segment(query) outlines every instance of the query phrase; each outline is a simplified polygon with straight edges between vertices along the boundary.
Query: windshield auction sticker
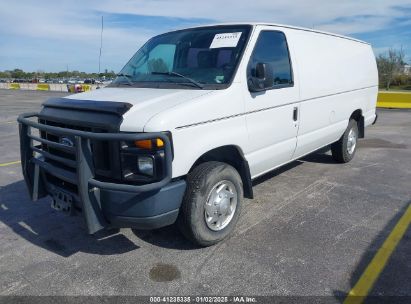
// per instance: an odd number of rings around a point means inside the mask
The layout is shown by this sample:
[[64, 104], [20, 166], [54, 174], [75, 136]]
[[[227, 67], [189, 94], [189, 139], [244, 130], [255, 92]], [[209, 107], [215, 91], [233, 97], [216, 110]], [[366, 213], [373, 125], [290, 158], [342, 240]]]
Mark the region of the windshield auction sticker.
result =
[[232, 33], [226, 33], [216, 34], [210, 46], [210, 48], [215, 48], [232, 47], [236, 47], [241, 36], [242, 32], [236, 32]]

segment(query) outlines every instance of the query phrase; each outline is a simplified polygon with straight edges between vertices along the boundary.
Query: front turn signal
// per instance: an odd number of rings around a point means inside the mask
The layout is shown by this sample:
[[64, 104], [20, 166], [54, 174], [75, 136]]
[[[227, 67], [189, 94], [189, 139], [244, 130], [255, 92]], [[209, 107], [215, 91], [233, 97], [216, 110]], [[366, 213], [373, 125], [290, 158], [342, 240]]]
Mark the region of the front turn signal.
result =
[[134, 145], [138, 148], [151, 150], [153, 147], [160, 148], [164, 147], [164, 143], [162, 139], [158, 138], [154, 140], [148, 139], [146, 140], [142, 140], [134, 141]]

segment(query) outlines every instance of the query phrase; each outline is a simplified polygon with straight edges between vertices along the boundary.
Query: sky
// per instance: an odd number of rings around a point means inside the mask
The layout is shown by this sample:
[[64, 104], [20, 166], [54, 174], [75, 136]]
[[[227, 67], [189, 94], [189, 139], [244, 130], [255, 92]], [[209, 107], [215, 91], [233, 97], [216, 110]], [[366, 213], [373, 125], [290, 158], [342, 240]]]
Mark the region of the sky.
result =
[[411, 0], [332, 0], [324, 1], [297, 0], [291, 1], [257, 0], [250, 1], [236, 0], [113, 0], [30, 1], [26, 0], [13, 1], [9, 0], [0, 0], [0, 71], [18, 68], [28, 71], [44, 71], [53, 72], [69, 70], [78, 70], [88, 72], [98, 72], [98, 62], [100, 46], [101, 16], [104, 16], [103, 44], [101, 62], [101, 70], [107, 69], [118, 72], [145, 41], [153, 36], [168, 31], [193, 26], [224, 22], [245, 22], [249, 21], [278, 23], [311, 28], [351, 36], [371, 43], [376, 54], [384, 53], [390, 48], [403, 48], [406, 54], [406, 61], [411, 63]]

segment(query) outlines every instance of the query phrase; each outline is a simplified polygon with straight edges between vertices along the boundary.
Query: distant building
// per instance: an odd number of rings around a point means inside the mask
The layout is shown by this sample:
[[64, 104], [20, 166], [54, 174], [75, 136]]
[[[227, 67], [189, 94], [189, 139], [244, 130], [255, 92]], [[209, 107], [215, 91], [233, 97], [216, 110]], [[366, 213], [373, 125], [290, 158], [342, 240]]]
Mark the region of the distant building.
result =
[[403, 73], [406, 75], [411, 75], [411, 65], [404, 65], [403, 68]]

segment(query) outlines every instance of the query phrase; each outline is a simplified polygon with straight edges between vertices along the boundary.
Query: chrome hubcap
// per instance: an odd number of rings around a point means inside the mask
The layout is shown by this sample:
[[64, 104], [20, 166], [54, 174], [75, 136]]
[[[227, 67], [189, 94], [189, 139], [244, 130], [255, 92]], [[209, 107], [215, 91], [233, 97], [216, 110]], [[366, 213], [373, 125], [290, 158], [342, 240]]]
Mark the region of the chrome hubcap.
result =
[[351, 129], [348, 135], [347, 144], [347, 151], [350, 155], [351, 154], [354, 152], [356, 146], [357, 140], [357, 136], [355, 131], [353, 130], [355, 129]]
[[214, 231], [218, 231], [224, 229], [231, 221], [234, 215], [236, 209], [237, 203], [237, 192], [235, 187], [233, 183], [227, 180], [223, 180], [215, 185], [210, 192], [210, 193], [205, 204], [205, 221], [208, 227], [209, 228]]

